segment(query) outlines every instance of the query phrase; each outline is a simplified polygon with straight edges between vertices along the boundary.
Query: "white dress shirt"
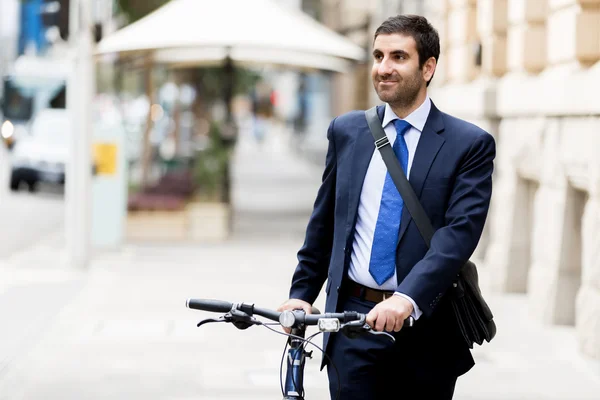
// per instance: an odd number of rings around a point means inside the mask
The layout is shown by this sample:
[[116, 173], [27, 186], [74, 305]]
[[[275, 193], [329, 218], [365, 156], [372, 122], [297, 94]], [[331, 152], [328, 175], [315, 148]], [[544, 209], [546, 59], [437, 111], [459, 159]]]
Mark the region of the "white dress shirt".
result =
[[[376, 283], [369, 271], [371, 251], [387, 169], [379, 151], [375, 149], [366, 173], [360, 197], [356, 226], [349, 270], [349, 277], [354, 281], [368, 287], [381, 290], [394, 291], [397, 287], [397, 277], [396, 273], [380, 286]], [[431, 108], [431, 101], [427, 96], [425, 101], [414, 111], [403, 120], [409, 122], [411, 126], [404, 136], [409, 151], [407, 177], [409, 177], [412, 163], [419, 140]], [[386, 102], [382, 125], [391, 145], [395, 140], [397, 135], [393, 120], [399, 119]], [[396, 292], [395, 294], [406, 298], [412, 303], [414, 310], [412, 314], [416, 320], [423, 314], [412, 298], [404, 294]]]

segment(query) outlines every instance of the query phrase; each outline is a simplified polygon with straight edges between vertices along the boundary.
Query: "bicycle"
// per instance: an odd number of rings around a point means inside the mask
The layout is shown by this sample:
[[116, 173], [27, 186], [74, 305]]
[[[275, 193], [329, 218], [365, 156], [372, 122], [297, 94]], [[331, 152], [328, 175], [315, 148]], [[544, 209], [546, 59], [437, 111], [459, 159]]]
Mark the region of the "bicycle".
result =
[[[395, 342], [394, 336], [386, 332], [374, 331], [366, 322], [366, 314], [350, 311], [339, 313], [327, 313], [321, 314], [319, 310], [313, 307], [311, 314], [307, 314], [302, 310], [287, 311], [281, 312], [269, 309], [256, 307], [252, 304], [244, 303], [232, 303], [220, 300], [206, 299], [189, 299], [185, 302], [187, 308], [225, 314], [218, 318], [210, 318], [202, 320], [196, 325], [199, 327], [207, 323], [218, 322], [232, 323], [236, 328], [244, 330], [254, 325], [264, 326], [274, 332], [289, 337], [283, 352], [282, 362], [280, 368], [280, 380], [283, 362], [288, 345], [289, 349], [286, 366], [285, 386], [280, 382], [283, 396], [283, 400], [304, 400], [304, 369], [306, 358], [312, 358], [312, 351], [306, 351], [306, 347], [309, 343], [317, 348], [329, 359], [328, 355], [318, 346], [310, 341], [319, 334], [326, 332], [332, 333], [341, 332], [353, 339], [364, 334], [381, 335]], [[254, 317], [256, 315], [278, 322], [282, 327], [291, 329], [291, 333], [279, 332]], [[319, 331], [305, 339], [306, 326], [316, 325]], [[414, 319], [410, 316], [404, 323], [404, 327], [413, 327]], [[337, 367], [332, 364], [334, 368], [337, 374]], [[338, 390], [338, 399], [341, 387]]]

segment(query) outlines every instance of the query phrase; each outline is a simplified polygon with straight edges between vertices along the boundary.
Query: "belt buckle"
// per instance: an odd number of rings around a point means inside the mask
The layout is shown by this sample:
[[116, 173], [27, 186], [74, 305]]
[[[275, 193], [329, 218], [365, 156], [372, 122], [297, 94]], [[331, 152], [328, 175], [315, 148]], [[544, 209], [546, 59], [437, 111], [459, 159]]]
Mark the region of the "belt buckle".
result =
[[384, 301], [393, 296], [393, 293], [383, 292], [382, 297], [382, 301]]

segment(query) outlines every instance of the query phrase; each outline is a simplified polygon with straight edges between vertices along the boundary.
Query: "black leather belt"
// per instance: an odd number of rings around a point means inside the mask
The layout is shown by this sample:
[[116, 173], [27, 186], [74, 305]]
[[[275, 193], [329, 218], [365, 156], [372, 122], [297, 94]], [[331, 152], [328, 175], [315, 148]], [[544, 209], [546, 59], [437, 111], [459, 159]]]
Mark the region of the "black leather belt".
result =
[[374, 289], [368, 287], [347, 278], [343, 283], [344, 292], [349, 296], [356, 297], [362, 300], [378, 303], [392, 296], [395, 293], [392, 291], [386, 291]]

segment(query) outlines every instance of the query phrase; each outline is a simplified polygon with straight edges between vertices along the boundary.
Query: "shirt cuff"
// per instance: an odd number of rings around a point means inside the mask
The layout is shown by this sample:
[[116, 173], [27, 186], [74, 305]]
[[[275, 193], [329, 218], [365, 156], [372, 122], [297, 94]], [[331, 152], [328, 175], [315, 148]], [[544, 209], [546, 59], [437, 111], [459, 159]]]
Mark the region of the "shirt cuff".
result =
[[403, 294], [404, 293], [395, 292], [394, 295], [397, 295], [406, 299], [410, 301], [413, 306], [413, 311], [410, 315], [416, 320], [418, 320], [422, 314], [422, 312], [412, 298], [407, 295]]

